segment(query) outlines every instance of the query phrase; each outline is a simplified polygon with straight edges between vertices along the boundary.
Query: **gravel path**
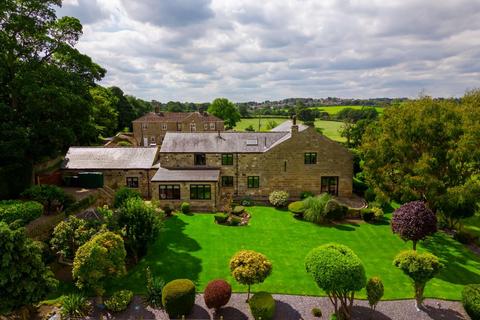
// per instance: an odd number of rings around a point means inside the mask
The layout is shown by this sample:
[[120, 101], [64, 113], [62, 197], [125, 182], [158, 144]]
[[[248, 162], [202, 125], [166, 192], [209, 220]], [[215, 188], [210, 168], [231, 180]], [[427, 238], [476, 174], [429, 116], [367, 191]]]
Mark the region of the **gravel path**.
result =
[[[469, 319], [459, 302], [426, 299], [423, 311], [417, 312], [413, 300], [404, 300], [380, 302], [376, 311], [372, 313], [366, 301], [356, 300], [353, 310], [353, 319], [364, 320], [417, 320], [425, 320], [429, 319], [438, 320], [450, 320]], [[328, 298], [285, 295], [274, 295], [276, 302], [276, 312], [275, 319], [283, 320], [316, 319], [329, 319], [329, 315], [334, 311]], [[202, 294], [196, 296], [196, 303], [192, 312], [187, 319], [219, 319], [221, 314], [225, 320], [241, 320], [252, 319], [248, 306], [245, 302], [246, 294], [233, 294], [229, 303], [215, 317], [204, 303]], [[135, 297], [128, 310], [120, 314], [112, 315], [103, 313], [103, 319], [169, 319], [164, 311], [144, 306], [140, 297]], [[310, 314], [313, 307], [321, 308], [323, 314], [323, 318], [315, 318]], [[99, 319], [102, 312], [97, 309], [90, 319]]]

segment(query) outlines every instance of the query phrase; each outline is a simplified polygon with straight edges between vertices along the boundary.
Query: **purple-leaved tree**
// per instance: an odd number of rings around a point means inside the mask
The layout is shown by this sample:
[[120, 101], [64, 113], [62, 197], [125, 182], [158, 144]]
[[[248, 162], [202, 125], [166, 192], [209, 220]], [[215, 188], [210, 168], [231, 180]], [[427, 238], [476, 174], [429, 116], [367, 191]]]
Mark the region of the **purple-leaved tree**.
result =
[[405, 241], [411, 240], [413, 243], [413, 250], [416, 250], [416, 245], [419, 240], [423, 240], [428, 236], [434, 234], [437, 230], [437, 219], [435, 213], [427, 207], [423, 201], [412, 201], [403, 205], [393, 213], [392, 224], [392, 231], [400, 236]]

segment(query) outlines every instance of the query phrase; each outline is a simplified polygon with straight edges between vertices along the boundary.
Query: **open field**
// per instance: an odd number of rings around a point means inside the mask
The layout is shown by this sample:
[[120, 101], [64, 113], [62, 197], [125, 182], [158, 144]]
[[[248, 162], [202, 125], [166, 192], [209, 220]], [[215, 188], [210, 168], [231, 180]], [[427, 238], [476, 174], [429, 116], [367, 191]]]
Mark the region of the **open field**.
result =
[[[202, 291], [209, 280], [223, 278], [231, 283], [235, 292], [244, 292], [246, 287], [237, 284], [229, 274], [229, 259], [237, 251], [243, 249], [252, 249], [264, 254], [273, 262], [273, 273], [263, 284], [253, 286], [253, 291], [265, 290], [272, 293], [308, 295], [323, 295], [309, 275], [305, 272], [304, 258], [311, 249], [325, 243], [334, 242], [345, 244], [354, 250], [362, 260], [366, 269], [367, 277], [380, 276], [385, 283], [385, 299], [397, 299], [412, 298], [413, 294], [410, 281], [403, 273], [392, 265], [393, 258], [399, 251], [411, 248], [411, 243], [406, 243], [391, 232], [388, 219], [382, 224], [350, 223], [332, 226], [320, 226], [293, 218], [290, 213], [269, 207], [251, 207], [247, 209], [252, 215], [249, 227], [231, 227], [214, 224], [213, 214], [177, 215], [167, 220], [159, 238], [150, 248], [148, 254], [129, 273], [125, 278], [112, 282], [108, 291], [116, 289], [127, 288], [139, 293], [145, 292], [145, 268], [149, 266], [154, 274], [169, 280], [177, 278], [188, 278], [196, 282], [198, 291]], [[480, 283], [480, 259], [460, 244], [443, 233], [438, 233], [434, 237], [420, 244], [419, 251], [429, 251], [438, 256], [446, 266], [444, 270], [426, 286], [426, 296], [445, 299], [459, 300], [463, 285], [470, 283]], [[365, 298], [365, 293], [361, 292], [359, 297]]]
[[[259, 125], [259, 119], [260, 121], [260, 131], [268, 131], [267, 126], [268, 121], [275, 121], [278, 125], [289, 119], [285, 118], [244, 118], [239, 122], [235, 128], [235, 130], [240, 131], [244, 131], [248, 126], [252, 125], [256, 131], [258, 131]], [[322, 128], [324, 134], [331, 139], [341, 142], [345, 141], [345, 139], [341, 137], [338, 131], [342, 124], [341, 122], [334, 121], [316, 120], [314, 125], [318, 128]]]
[[[363, 108], [365, 106], [360, 106], [356, 105], [354, 106], [326, 106], [312, 107], [312, 109], [315, 109], [327, 112], [328, 114], [333, 115], [337, 114], [339, 111], [346, 108], [359, 109]], [[375, 107], [379, 114], [382, 114], [384, 110], [384, 108], [379, 107]]]

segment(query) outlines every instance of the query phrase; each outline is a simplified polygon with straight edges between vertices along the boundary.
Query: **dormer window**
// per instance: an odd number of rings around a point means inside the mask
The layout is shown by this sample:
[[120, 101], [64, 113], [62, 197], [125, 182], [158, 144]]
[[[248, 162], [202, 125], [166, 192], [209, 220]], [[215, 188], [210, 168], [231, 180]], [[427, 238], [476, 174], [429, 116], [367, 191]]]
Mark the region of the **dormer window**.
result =
[[166, 123], [162, 123], [161, 127], [162, 125], [162, 130], [166, 131], [167, 129], [167, 124]]

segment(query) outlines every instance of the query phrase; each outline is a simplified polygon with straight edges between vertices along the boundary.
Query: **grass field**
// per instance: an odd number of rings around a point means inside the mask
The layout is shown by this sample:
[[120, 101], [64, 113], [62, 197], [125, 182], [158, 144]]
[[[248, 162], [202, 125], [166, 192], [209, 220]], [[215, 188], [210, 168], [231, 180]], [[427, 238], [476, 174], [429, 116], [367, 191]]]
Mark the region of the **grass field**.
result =
[[[234, 253], [242, 249], [251, 249], [264, 253], [273, 263], [273, 273], [263, 284], [253, 286], [253, 291], [265, 290], [272, 293], [308, 295], [323, 295], [305, 270], [304, 258], [311, 249], [325, 243], [334, 242], [345, 244], [354, 250], [363, 262], [368, 276], [380, 276], [385, 283], [385, 299], [412, 298], [413, 294], [410, 280], [391, 264], [395, 255], [402, 250], [411, 248], [411, 243], [405, 243], [392, 233], [388, 221], [380, 225], [374, 225], [361, 222], [326, 227], [294, 219], [290, 213], [269, 207], [252, 207], [248, 209], [252, 216], [250, 223], [247, 227], [232, 227], [213, 224], [213, 214], [177, 215], [167, 220], [158, 240], [151, 246], [146, 257], [123, 278], [112, 283], [109, 290], [125, 288], [133, 290], [137, 293], [145, 293], [145, 268], [149, 266], [154, 274], [169, 280], [177, 278], [190, 278], [197, 284], [197, 290], [201, 292], [211, 279], [224, 278], [231, 283], [235, 292], [244, 292], [246, 287], [237, 284], [229, 274], [229, 260]], [[458, 300], [463, 286], [470, 283], [480, 283], [480, 259], [443, 233], [438, 233], [435, 237], [421, 243], [418, 250], [431, 252], [438, 256], [446, 266], [444, 270], [428, 284], [425, 293], [427, 297]], [[358, 296], [364, 298], [365, 294], [361, 292]]]
[[[245, 118], [238, 122], [234, 130], [240, 131], [244, 131], [248, 126], [252, 125], [256, 131], [258, 131], [259, 125], [259, 119], [260, 121], [260, 131], [268, 131], [267, 126], [268, 121], [275, 121], [279, 126], [282, 122], [289, 120], [286, 118]], [[341, 137], [338, 131], [342, 124], [343, 123], [335, 121], [315, 120], [315, 126], [323, 129], [323, 134], [331, 139], [341, 142], [345, 141], [345, 139]]]
[[[337, 114], [339, 111], [346, 108], [359, 109], [363, 108], [365, 106], [358, 106], [354, 105], [356, 106], [326, 106], [316, 107], [312, 107], [312, 109], [316, 109], [327, 112], [328, 114], [333, 115]], [[384, 108], [379, 107], [375, 107], [379, 114], [382, 114], [384, 110]]]

